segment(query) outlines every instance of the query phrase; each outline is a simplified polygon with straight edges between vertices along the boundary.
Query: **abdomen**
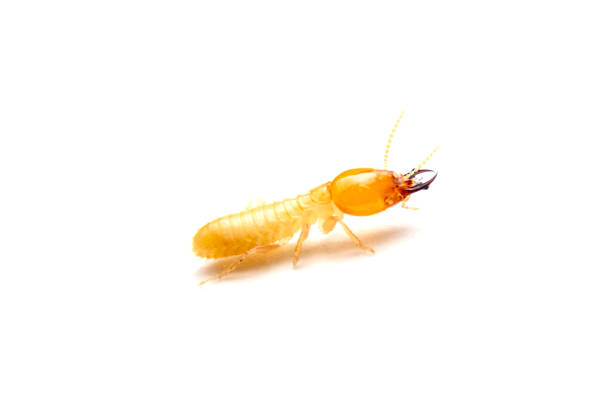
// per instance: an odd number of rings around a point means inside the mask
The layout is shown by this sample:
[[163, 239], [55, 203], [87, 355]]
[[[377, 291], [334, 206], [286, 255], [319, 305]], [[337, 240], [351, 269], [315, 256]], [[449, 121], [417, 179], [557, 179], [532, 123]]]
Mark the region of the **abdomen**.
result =
[[209, 258], [219, 258], [242, 254], [255, 247], [274, 243], [291, 237], [300, 229], [304, 222], [312, 223], [321, 213], [331, 206], [327, 185], [323, 185], [304, 195], [233, 214], [219, 218], [203, 226], [196, 234], [193, 239], [193, 251], [197, 256]]

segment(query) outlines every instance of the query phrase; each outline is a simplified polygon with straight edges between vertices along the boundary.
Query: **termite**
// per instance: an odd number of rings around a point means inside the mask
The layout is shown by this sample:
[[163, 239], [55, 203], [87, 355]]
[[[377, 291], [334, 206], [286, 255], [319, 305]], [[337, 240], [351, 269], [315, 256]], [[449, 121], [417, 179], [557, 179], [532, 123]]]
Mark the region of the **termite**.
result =
[[318, 222], [320, 230], [325, 234], [331, 232], [338, 223], [354, 243], [363, 250], [374, 253], [373, 249], [365, 245], [349, 228], [343, 221], [344, 214], [356, 216], [369, 216], [383, 211], [401, 202], [403, 207], [412, 194], [421, 190], [427, 189], [437, 176], [437, 172], [421, 168], [436, 153], [437, 147], [422, 163], [406, 174], [402, 174], [387, 170], [388, 155], [392, 140], [404, 112], [402, 112], [396, 122], [390, 134], [386, 147], [384, 158], [384, 169], [357, 168], [344, 171], [332, 180], [294, 198], [268, 204], [261, 202], [249, 205], [244, 211], [218, 218], [200, 228], [193, 238], [193, 252], [200, 257], [215, 259], [236, 256], [240, 257], [215, 276], [201, 281], [200, 285], [212, 280], [219, 279], [230, 273], [251, 254], [268, 252], [288, 242], [297, 232], [301, 231], [294, 249], [293, 266], [297, 264], [304, 242], [308, 236], [311, 225]]

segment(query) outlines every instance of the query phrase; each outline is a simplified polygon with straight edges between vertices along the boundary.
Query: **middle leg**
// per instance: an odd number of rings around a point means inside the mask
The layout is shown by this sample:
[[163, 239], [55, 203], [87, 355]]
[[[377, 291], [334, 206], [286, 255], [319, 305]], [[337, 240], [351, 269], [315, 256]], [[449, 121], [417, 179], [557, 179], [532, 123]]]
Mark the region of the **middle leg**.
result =
[[311, 225], [306, 223], [302, 225], [302, 229], [294, 250], [293, 266], [295, 267], [299, 259], [302, 249], [303, 243], [306, 239], [308, 237], [310, 226]]

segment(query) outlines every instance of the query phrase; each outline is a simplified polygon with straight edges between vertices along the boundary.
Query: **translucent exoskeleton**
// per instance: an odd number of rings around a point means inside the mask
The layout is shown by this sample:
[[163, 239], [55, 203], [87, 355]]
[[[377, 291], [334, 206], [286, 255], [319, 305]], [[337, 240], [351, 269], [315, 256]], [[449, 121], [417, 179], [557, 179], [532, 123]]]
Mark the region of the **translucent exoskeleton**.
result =
[[406, 174], [397, 173], [386, 169], [389, 149], [396, 130], [403, 115], [403, 111], [391, 131], [385, 151], [384, 169], [358, 168], [344, 171], [332, 180], [294, 198], [268, 204], [260, 201], [251, 204], [244, 211], [218, 218], [200, 228], [193, 238], [193, 251], [198, 257], [219, 258], [238, 256], [238, 258], [217, 275], [202, 281], [200, 284], [220, 278], [234, 271], [238, 265], [251, 254], [268, 252], [286, 243], [300, 230], [300, 234], [294, 249], [293, 266], [298, 262], [304, 241], [307, 239], [311, 225], [318, 222], [320, 230], [326, 234], [331, 232], [338, 223], [354, 243], [364, 250], [374, 254], [374, 250], [364, 244], [349, 228], [343, 221], [344, 214], [356, 216], [369, 216], [385, 210], [399, 203], [405, 208], [411, 208], [404, 205], [413, 193], [427, 189], [437, 176], [436, 171], [421, 169], [435, 152], [437, 148], [419, 165]]

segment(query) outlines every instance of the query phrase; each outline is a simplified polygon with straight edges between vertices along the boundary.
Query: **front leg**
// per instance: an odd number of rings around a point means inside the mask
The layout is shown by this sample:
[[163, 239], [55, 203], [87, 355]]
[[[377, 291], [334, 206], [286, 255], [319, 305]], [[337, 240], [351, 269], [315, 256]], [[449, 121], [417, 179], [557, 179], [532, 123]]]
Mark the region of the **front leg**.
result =
[[330, 216], [322, 222], [320, 226], [323, 233], [327, 233], [331, 231], [335, 226], [338, 222], [343, 228], [345, 232], [358, 247], [373, 254], [375, 251], [371, 248], [363, 244], [362, 242], [350, 229], [342, 220], [339, 216]]

